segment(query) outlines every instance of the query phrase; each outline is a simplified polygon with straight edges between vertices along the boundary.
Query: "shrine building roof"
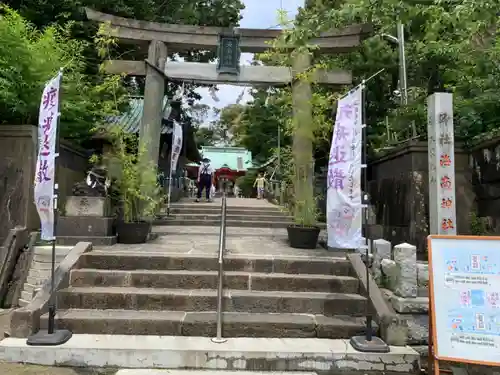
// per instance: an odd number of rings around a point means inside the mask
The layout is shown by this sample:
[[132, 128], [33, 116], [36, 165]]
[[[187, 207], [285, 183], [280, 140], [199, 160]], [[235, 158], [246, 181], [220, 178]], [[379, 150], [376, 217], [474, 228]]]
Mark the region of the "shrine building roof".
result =
[[[208, 158], [212, 167], [216, 170], [223, 168], [226, 168], [235, 171], [246, 171], [253, 166], [252, 159], [252, 152], [242, 147], [228, 147], [206, 146], [202, 146], [200, 153], [203, 158]], [[191, 166], [198, 166], [194, 162], [188, 165]]]

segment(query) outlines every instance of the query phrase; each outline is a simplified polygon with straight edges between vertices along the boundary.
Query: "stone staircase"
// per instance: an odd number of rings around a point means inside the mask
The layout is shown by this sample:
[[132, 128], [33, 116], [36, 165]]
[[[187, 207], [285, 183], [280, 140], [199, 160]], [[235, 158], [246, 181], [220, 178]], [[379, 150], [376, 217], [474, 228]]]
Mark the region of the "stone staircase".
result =
[[[228, 198], [227, 217], [227, 226], [238, 227], [273, 228], [287, 228], [292, 222], [291, 217], [279, 207], [266, 202], [255, 201], [255, 206], [248, 206], [238, 205], [238, 202], [244, 200], [237, 198]], [[173, 204], [169, 216], [165, 213], [160, 215], [154, 224], [157, 225], [174, 225], [197, 226], [219, 226], [221, 210], [220, 207], [220, 201], [217, 200], [213, 203], [207, 203], [203, 202], [197, 203], [187, 201]]]
[[[107, 250], [93, 251], [82, 255], [75, 270], [71, 271], [69, 287], [58, 292], [58, 327], [71, 329], [74, 333], [93, 334], [160, 335], [213, 337], [216, 333], [217, 275], [217, 254], [200, 254], [128, 251], [111, 248]], [[228, 337], [325, 338], [335, 339], [351, 337], [364, 331], [365, 298], [358, 294], [359, 282], [352, 274], [350, 262], [343, 258], [309, 256], [228, 254], [225, 258], [224, 294], [223, 299], [223, 335]], [[47, 315], [42, 317], [42, 327], [46, 325]]]
[[[27, 278], [23, 286], [23, 290], [18, 303], [21, 307], [28, 305], [31, 301], [39, 288], [50, 278], [52, 253], [52, 246], [34, 246], [33, 251], [34, 253]], [[72, 246], [56, 246], [56, 267], [66, 256], [72, 248]]]

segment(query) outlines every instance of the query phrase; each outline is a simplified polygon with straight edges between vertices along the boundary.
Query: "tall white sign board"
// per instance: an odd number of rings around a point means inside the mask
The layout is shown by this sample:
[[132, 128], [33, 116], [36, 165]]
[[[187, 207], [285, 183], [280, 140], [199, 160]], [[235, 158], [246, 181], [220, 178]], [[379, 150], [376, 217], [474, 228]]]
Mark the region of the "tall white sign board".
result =
[[432, 335], [434, 347], [434, 355], [437, 360], [500, 366], [500, 237], [448, 236], [431, 236], [428, 239], [432, 328]]
[[429, 229], [431, 234], [456, 235], [455, 174], [454, 134], [453, 117], [453, 103], [452, 94], [448, 93], [436, 93], [428, 97], [428, 160], [429, 182]]

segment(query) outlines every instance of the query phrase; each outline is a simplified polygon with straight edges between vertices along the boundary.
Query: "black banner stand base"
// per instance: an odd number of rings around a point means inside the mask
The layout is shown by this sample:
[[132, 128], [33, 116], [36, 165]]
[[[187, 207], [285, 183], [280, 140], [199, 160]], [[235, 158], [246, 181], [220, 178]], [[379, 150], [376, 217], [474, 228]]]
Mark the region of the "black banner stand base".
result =
[[50, 333], [46, 330], [42, 330], [28, 337], [27, 341], [27, 345], [34, 346], [56, 346], [61, 345], [69, 341], [72, 336], [72, 332], [68, 330], [56, 330], [52, 333]]
[[377, 337], [371, 337], [371, 340], [368, 340], [366, 336], [355, 336], [350, 339], [350, 343], [354, 349], [360, 352], [373, 353], [386, 353], [390, 352], [389, 346], [381, 339]]

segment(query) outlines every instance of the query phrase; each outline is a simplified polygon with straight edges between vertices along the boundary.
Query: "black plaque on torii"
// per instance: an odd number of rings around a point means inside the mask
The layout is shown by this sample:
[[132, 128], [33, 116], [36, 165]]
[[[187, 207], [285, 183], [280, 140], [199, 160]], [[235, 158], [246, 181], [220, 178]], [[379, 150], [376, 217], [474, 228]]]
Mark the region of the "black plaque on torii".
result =
[[240, 57], [241, 53], [240, 46], [240, 35], [233, 30], [232, 32], [228, 32], [219, 34], [217, 50], [218, 61], [217, 66], [217, 72], [220, 74], [240, 75]]

